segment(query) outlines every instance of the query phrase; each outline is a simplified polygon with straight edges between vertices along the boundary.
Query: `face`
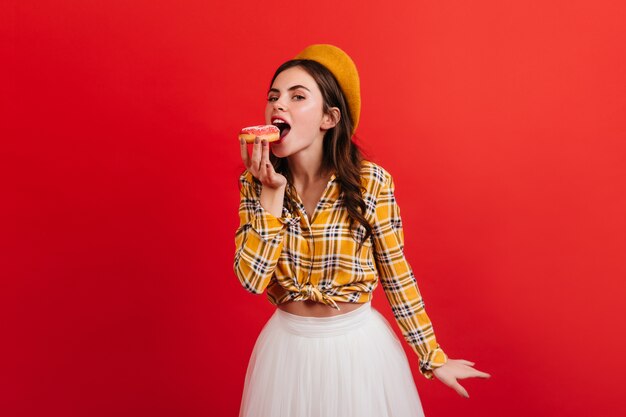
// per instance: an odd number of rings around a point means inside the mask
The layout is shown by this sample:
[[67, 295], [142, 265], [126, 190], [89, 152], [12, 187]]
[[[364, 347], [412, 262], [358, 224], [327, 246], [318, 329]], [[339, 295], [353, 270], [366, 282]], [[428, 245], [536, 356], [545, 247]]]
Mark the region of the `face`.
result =
[[[321, 145], [325, 131], [334, 126], [331, 116], [323, 114], [323, 98], [318, 86], [313, 77], [300, 67], [292, 67], [281, 72], [274, 81], [268, 93], [268, 99], [265, 111], [265, 120], [267, 124], [276, 124], [281, 130], [281, 140], [271, 144], [271, 151], [278, 157], [286, 157], [306, 149], [317, 148], [321, 149]], [[286, 124], [279, 124], [275, 119], [282, 119]]]

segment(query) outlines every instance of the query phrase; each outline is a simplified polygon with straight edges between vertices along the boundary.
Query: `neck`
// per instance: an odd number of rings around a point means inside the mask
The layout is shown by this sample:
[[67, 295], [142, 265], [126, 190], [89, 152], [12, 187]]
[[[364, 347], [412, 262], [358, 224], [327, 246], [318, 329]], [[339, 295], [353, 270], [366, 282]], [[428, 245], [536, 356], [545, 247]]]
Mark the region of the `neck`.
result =
[[308, 148], [288, 157], [287, 161], [293, 180], [294, 184], [300, 184], [304, 185], [321, 180], [327, 180], [328, 172], [324, 170], [322, 165], [323, 159], [322, 140], [315, 142]]

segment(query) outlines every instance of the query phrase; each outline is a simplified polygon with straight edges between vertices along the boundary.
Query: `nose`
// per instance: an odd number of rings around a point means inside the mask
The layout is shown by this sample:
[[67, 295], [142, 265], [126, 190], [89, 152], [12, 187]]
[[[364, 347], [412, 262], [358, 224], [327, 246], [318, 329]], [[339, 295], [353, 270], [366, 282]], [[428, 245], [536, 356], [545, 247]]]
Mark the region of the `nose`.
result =
[[285, 111], [286, 108], [285, 105], [280, 102], [281, 101], [277, 99], [273, 104], [274, 105], [274, 109], [279, 109], [277, 110]]

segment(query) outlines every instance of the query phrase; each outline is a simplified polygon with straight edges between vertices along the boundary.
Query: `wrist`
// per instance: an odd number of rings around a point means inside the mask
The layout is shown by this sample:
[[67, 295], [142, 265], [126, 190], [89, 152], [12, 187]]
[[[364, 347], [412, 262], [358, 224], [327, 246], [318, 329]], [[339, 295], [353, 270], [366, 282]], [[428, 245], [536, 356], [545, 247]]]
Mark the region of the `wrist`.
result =
[[276, 217], [282, 217], [283, 198], [284, 200], [285, 187], [271, 188], [267, 187], [263, 187], [261, 191], [260, 202], [262, 207]]

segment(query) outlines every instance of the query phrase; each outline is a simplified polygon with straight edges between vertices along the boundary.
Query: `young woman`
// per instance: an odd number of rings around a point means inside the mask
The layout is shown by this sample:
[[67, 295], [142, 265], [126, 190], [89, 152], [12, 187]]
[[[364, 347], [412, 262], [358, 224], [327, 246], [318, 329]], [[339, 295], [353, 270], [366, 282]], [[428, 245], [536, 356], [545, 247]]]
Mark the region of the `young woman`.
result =
[[456, 379], [490, 376], [473, 368], [471, 361], [448, 358], [437, 341], [414, 276], [403, 254], [403, 232], [399, 209], [394, 196], [394, 182], [390, 174], [380, 166], [364, 159], [352, 138], [358, 124], [360, 109], [360, 90], [358, 73], [352, 59], [336, 46], [319, 44], [307, 47], [293, 59], [280, 66], [271, 80], [264, 120], [281, 128], [281, 140], [270, 144], [256, 140], [250, 156], [246, 142], [241, 143], [241, 156], [246, 169], [241, 176], [240, 225], [236, 233], [235, 273], [245, 289], [254, 294], [267, 293], [268, 300], [278, 307], [259, 335], [248, 364], [240, 410], [240, 417], [314, 417], [412, 417], [424, 415], [408, 361], [401, 344], [387, 320], [370, 303], [379, 279], [405, 340], [420, 358], [419, 370], [428, 379], [435, 377], [464, 397], [469, 395]]

